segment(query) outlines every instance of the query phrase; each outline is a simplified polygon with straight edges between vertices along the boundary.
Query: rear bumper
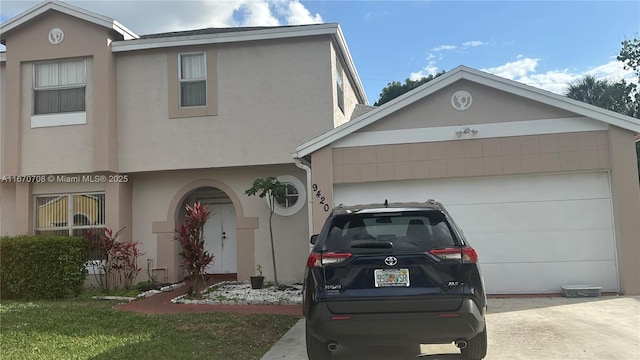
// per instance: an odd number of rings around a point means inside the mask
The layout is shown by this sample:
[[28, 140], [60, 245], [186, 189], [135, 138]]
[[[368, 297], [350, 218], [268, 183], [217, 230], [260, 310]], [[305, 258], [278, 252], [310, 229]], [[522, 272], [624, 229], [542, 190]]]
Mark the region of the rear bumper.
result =
[[[484, 316], [484, 309], [479, 309], [471, 299], [465, 299], [458, 310], [444, 313], [438, 312], [366, 314], [339, 314], [340, 319], [332, 319], [333, 314], [329, 311], [325, 302], [319, 302], [309, 313], [307, 317], [307, 330], [314, 336], [325, 342], [336, 342], [342, 345], [370, 345], [416, 343], [449, 343], [457, 339], [470, 339], [482, 331], [485, 325]], [[342, 318], [349, 315], [348, 319]]]

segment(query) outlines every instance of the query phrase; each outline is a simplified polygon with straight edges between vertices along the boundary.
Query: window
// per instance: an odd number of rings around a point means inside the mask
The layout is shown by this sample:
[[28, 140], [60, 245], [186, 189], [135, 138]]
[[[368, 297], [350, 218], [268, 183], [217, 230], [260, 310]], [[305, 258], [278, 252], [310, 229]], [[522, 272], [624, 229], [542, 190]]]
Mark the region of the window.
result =
[[289, 183], [285, 183], [285, 190], [284, 194], [280, 197], [276, 198], [278, 205], [284, 208], [288, 208], [296, 204], [299, 197], [298, 190], [293, 184]]
[[337, 102], [338, 106], [344, 114], [344, 99], [343, 76], [343, 70], [338, 59], [336, 57], [336, 73], [335, 78], [336, 76], [337, 98]]
[[87, 231], [91, 230], [100, 235], [104, 234], [105, 224], [105, 193], [85, 193], [80, 194], [39, 195], [35, 197], [35, 218], [36, 223], [35, 230], [36, 235], [44, 234], [62, 236], [73, 236], [84, 237]]
[[[306, 194], [305, 187], [299, 179], [290, 175], [282, 175], [277, 177], [277, 180], [286, 185], [284, 196], [275, 199], [274, 210], [275, 213], [282, 216], [290, 216], [295, 214], [302, 209], [305, 204], [306, 198]], [[265, 198], [268, 204], [268, 198]]]
[[85, 112], [86, 72], [86, 64], [84, 60], [67, 61], [40, 63], [36, 63], [34, 67], [34, 105], [33, 114], [37, 115], [76, 112]]
[[179, 54], [179, 71], [180, 93], [180, 107], [206, 106], [206, 58], [204, 53], [191, 53], [189, 54]]

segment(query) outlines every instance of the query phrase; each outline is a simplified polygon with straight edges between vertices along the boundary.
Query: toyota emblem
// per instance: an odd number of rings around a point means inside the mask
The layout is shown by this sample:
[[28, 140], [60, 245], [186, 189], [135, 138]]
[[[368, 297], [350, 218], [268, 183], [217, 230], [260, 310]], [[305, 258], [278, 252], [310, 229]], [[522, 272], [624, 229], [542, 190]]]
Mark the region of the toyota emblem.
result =
[[392, 256], [388, 256], [384, 261], [386, 265], [391, 266], [392, 266], [396, 265], [398, 261], [396, 257]]

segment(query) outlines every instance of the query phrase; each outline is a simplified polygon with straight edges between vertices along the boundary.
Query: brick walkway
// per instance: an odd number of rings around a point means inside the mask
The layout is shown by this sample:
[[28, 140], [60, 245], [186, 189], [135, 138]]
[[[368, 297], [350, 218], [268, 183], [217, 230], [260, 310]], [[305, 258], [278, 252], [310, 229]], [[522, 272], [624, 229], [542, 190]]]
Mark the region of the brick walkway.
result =
[[217, 312], [240, 313], [275, 314], [302, 316], [302, 309], [301, 305], [236, 305], [214, 304], [175, 304], [171, 303], [172, 299], [184, 294], [190, 288], [188, 283], [183, 286], [172, 291], [168, 292], [159, 293], [141, 300], [135, 300], [128, 303], [117, 305], [114, 309], [122, 311], [131, 311], [146, 314], [164, 314], [187, 313], [197, 313]]

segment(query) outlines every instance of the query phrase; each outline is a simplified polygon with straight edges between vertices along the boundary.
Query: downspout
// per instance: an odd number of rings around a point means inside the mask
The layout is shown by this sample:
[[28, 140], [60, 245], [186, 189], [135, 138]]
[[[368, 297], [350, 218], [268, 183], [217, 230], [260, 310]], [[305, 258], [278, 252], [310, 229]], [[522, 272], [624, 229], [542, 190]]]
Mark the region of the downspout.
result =
[[[311, 236], [314, 232], [313, 224], [312, 203], [313, 205], [312, 188], [312, 183], [310, 162], [306, 160], [297, 157], [294, 158], [296, 166], [300, 168], [305, 170], [306, 174], [307, 182], [306, 186], [307, 192], [307, 201], [308, 223], [308, 233], [307, 240], [309, 240]], [[309, 250], [311, 253], [312, 246], [313, 245], [309, 244]]]

